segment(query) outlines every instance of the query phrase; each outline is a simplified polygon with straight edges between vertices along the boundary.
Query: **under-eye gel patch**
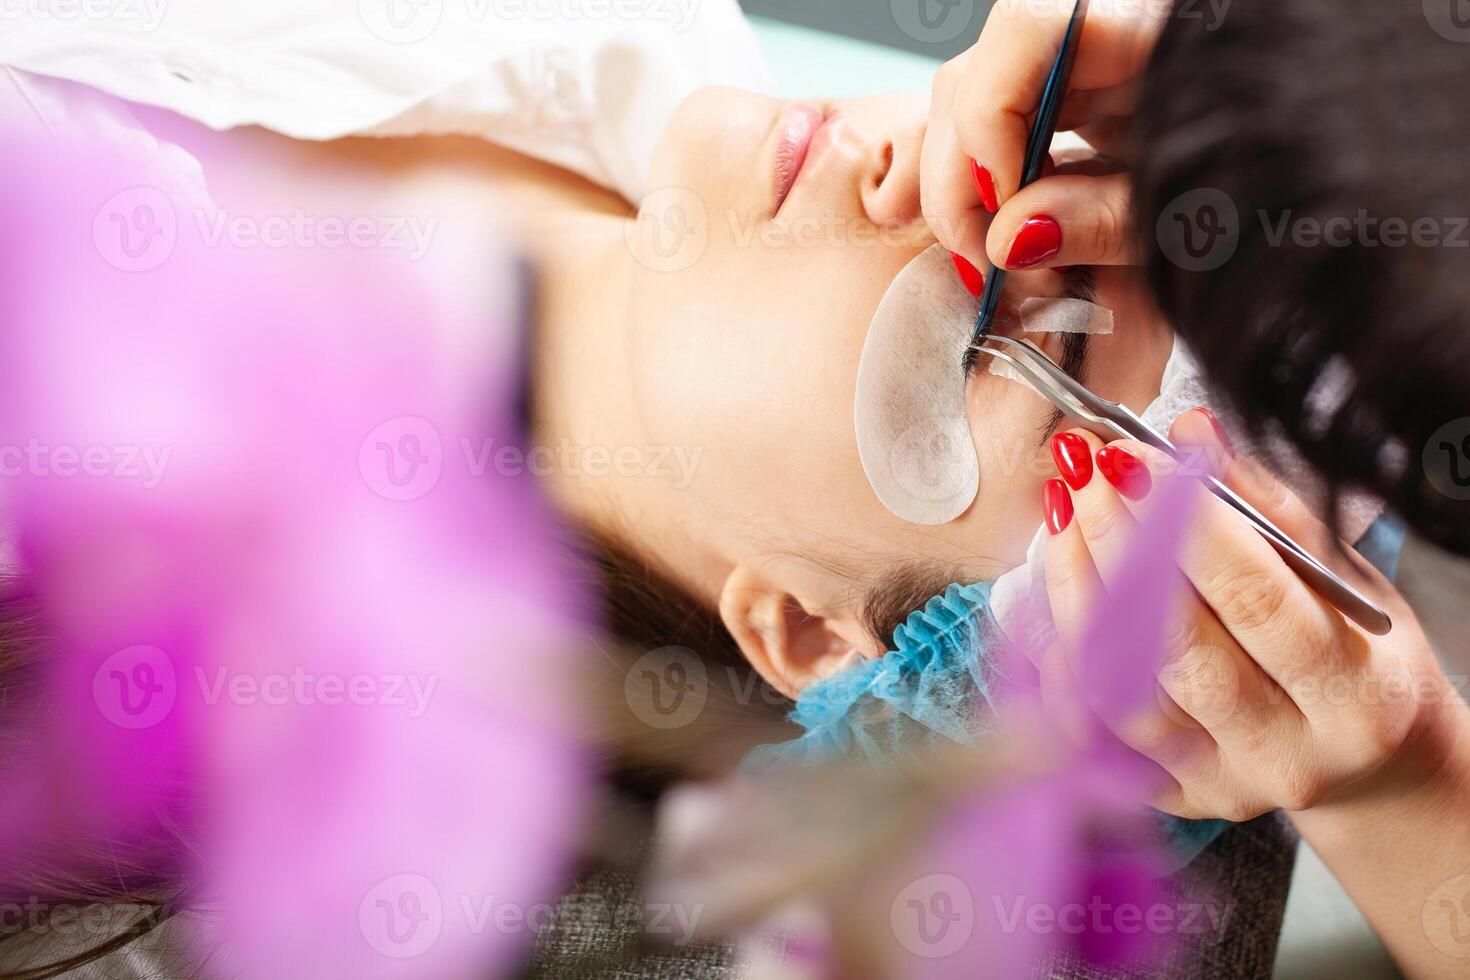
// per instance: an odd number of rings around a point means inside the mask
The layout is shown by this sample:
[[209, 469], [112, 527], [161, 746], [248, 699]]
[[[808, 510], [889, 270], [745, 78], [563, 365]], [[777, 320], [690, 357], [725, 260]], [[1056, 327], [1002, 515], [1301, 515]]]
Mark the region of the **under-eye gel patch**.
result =
[[897, 275], [874, 313], [860, 360], [854, 406], [857, 443], [864, 471], [879, 500], [895, 515], [914, 524], [939, 525], [954, 520], [967, 510], [978, 493], [979, 465], [966, 411], [966, 388], [962, 360], [980, 304], [961, 284], [947, 251], [937, 244], [916, 257]]
[[1110, 309], [1079, 299], [1057, 297], [1059, 298], [1030, 298], [1021, 303], [1019, 310], [1023, 333], [1069, 333], [1106, 335], [1113, 333], [1114, 323], [1113, 314]]
[[1010, 362], [994, 357], [988, 357], [989, 365], [989, 373], [1021, 385], [1029, 392], [1040, 398], [1046, 399]]

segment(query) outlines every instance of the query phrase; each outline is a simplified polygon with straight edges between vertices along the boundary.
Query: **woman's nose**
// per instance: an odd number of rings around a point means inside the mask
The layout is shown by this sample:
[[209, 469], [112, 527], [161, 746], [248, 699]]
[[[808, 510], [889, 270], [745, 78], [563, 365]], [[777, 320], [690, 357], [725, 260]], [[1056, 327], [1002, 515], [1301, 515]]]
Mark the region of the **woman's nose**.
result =
[[902, 228], [922, 219], [919, 186], [919, 159], [924, 127], [919, 126], [917, 133], [905, 133], [892, 139], [875, 141], [868, 150], [864, 165], [861, 190], [864, 208], [869, 219], [880, 228]]

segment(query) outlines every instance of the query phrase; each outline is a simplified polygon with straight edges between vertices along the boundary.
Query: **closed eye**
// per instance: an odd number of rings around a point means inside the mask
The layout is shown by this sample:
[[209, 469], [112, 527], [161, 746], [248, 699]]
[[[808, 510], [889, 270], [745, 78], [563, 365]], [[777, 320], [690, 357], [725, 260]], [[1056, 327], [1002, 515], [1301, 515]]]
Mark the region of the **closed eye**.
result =
[[[1057, 360], [1057, 365], [1073, 379], [1085, 385], [1089, 335], [1074, 333], [1062, 336], [1060, 355]], [[1066, 270], [1061, 295], [1065, 298], [1096, 302], [1096, 278], [1092, 266], [1073, 266]], [[1057, 431], [1067, 416], [1054, 407], [1040, 428], [1039, 449]], [[990, 362], [990, 358], [980, 357], [967, 360], [966, 383], [970, 383]]]

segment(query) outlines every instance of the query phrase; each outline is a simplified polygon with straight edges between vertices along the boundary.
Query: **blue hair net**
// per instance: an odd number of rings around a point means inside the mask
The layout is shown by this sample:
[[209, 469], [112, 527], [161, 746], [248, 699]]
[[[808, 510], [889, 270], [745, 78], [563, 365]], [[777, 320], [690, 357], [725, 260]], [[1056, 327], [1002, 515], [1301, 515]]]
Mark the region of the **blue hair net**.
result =
[[[856, 754], [874, 761], [897, 761], [917, 745], [945, 740], [970, 745], [994, 729], [992, 690], [998, 680], [999, 664], [987, 654], [1004, 638], [990, 608], [990, 584], [952, 585], [915, 612], [894, 631], [893, 648], [880, 659], [860, 662], [808, 686], [801, 694], [790, 717], [805, 733], [789, 742], [758, 747], [744, 760], [747, 771], [816, 763]], [[1188, 820], [1158, 813], [1164, 832], [1172, 843], [1178, 868], [1190, 862], [1230, 825], [1225, 820]], [[1404, 537], [1402, 524], [1388, 516], [1380, 517], [1359, 541], [1357, 549], [1392, 580]]]
[[[997, 661], [987, 655], [1003, 637], [990, 609], [990, 583], [954, 584], [913, 613], [894, 631], [893, 649], [877, 660], [863, 661], [809, 685], [801, 694], [790, 717], [805, 730], [803, 735], [784, 743], [757, 747], [744, 762], [748, 770], [819, 763], [855, 754], [876, 762], [897, 761], [916, 746], [941, 740], [971, 745], [994, 729], [992, 690], [999, 679]], [[1180, 866], [1186, 865], [1230, 825], [1224, 820], [1186, 820], [1160, 813], [1159, 817]]]

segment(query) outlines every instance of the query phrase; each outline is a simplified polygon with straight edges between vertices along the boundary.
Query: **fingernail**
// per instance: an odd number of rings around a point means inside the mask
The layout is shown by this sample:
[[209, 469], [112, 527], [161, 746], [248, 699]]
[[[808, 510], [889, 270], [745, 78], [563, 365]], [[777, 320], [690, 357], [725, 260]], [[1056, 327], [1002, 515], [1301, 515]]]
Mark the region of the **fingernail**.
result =
[[1040, 215], [1028, 219], [1023, 223], [1014, 240], [1006, 264], [1007, 268], [1015, 269], [1029, 267], [1050, 258], [1059, 252], [1061, 245], [1061, 230], [1059, 224], [1051, 217]]
[[1227, 454], [1233, 458], [1236, 454], [1232, 440], [1216, 416], [1209, 409], [1202, 407], [1194, 409], [1202, 414], [1210, 423], [1217, 439], [1221, 443]]
[[1079, 436], [1069, 431], [1055, 434], [1051, 441], [1051, 451], [1058, 470], [1070, 488], [1078, 491], [1087, 485], [1094, 473], [1089, 445]]
[[975, 266], [960, 254], [951, 252], [951, 257], [959, 276], [969, 292], [976, 297], [980, 296], [984, 287], [984, 277]]
[[1106, 446], [1097, 452], [1097, 468], [1112, 486], [1127, 498], [1137, 501], [1145, 497], [1151, 488], [1152, 482], [1149, 471], [1138, 458], [1125, 450], [1114, 446]]
[[1067, 487], [1060, 479], [1050, 479], [1043, 486], [1043, 500], [1046, 524], [1052, 535], [1060, 534], [1070, 523], [1073, 517], [1074, 509]]
[[998, 200], [994, 181], [992, 176], [988, 170], [972, 158], [970, 162], [973, 182], [978, 196], [982, 204], [989, 212], [994, 213], [998, 210]]

